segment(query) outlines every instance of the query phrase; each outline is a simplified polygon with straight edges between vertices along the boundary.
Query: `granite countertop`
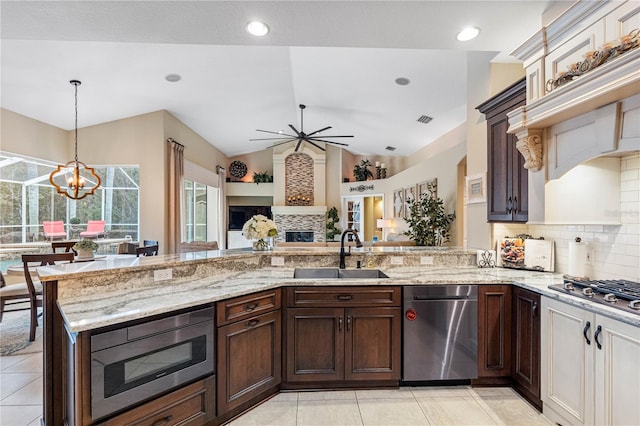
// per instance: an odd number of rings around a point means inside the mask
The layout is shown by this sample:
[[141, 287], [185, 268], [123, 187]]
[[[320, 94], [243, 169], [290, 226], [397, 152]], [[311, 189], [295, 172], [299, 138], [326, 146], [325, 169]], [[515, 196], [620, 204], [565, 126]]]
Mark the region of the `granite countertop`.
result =
[[[562, 274], [499, 268], [478, 268], [474, 266], [460, 266], [457, 259], [475, 256], [475, 250], [455, 249], [429, 249], [414, 247], [375, 247], [376, 256], [415, 255], [442, 256], [431, 266], [396, 266], [385, 263], [378, 266], [390, 278], [370, 279], [307, 279], [293, 278], [294, 266], [318, 266], [317, 262], [332, 261], [328, 266], [333, 266], [336, 248], [284, 248], [257, 255], [250, 250], [233, 250], [200, 252], [139, 258], [130, 256], [109, 256], [99, 261], [40, 267], [38, 273], [42, 281], [58, 280], [58, 305], [71, 332], [81, 332], [177, 310], [193, 307], [265, 290], [287, 286], [410, 285], [455, 284], [512, 284], [640, 327], [640, 316], [603, 305], [572, 297], [548, 288], [549, 285], [562, 283]], [[273, 256], [287, 256], [288, 267], [266, 266]], [[154, 280], [154, 272], [169, 268], [174, 271], [171, 279], [159, 281]], [[353, 250], [354, 255], [365, 254], [359, 250]]]

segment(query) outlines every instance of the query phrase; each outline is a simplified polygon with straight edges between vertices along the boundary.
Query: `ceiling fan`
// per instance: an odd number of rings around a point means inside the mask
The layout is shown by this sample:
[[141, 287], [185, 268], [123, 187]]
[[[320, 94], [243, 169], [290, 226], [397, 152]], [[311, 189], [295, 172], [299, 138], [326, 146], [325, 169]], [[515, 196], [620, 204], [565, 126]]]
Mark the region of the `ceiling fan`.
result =
[[355, 136], [351, 135], [327, 136], [313, 136], [324, 131], [332, 128], [331, 125], [307, 134], [304, 132], [303, 115], [306, 106], [300, 103], [299, 107], [301, 112], [300, 131], [297, 130], [293, 125], [289, 124], [289, 126], [295, 134], [289, 134], [281, 131], [277, 132], [257, 129], [256, 131], [261, 132], [279, 135], [279, 137], [266, 138], [250, 139], [250, 141], [280, 140], [280, 142], [272, 144], [269, 148], [271, 148], [297, 140], [295, 151], [296, 153], [304, 140], [323, 151], [327, 150], [323, 147], [319, 146], [316, 142], [320, 142], [344, 146], [348, 146], [348, 144], [334, 141], [326, 140], [328, 138], [351, 138]]

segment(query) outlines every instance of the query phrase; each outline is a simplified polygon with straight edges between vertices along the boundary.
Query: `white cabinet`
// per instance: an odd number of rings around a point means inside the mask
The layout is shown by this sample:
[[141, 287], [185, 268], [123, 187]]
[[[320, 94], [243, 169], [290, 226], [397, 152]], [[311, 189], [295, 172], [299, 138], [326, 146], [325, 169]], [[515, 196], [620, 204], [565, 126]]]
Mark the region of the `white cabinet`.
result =
[[542, 300], [541, 359], [541, 392], [545, 416], [559, 424], [640, 424], [640, 406], [637, 399], [640, 394], [640, 328], [549, 298], [545, 296]]

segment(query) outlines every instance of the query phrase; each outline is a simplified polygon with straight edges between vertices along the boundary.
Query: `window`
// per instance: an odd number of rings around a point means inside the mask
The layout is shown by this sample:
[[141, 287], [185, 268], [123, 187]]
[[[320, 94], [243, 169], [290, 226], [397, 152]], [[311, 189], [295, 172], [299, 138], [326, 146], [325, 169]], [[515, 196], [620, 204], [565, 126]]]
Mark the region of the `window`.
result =
[[[105, 230], [110, 238], [122, 238], [129, 234], [134, 240], [138, 240], [139, 224], [139, 166], [96, 166], [95, 169], [102, 181], [100, 188], [92, 195], [80, 200], [73, 200], [57, 194], [55, 189], [49, 182], [49, 175], [58, 165], [45, 160], [31, 158], [0, 151], [0, 243], [19, 243], [44, 240], [42, 225], [42, 221], [61, 220], [65, 223], [69, 238], [77, 237], [80, 232], [85, 229], [88, 220], [105, 220], [107, 224]], [[79, 224], [71, 226], [70, 221], [73, 217], [79, 219]]]
[[186, 242], [199, 241], [218, 241], [218, 189], [207, 185], [190, 180], [185, 179], [185, 216], [184, 221], [186, 234], [184, 239]]

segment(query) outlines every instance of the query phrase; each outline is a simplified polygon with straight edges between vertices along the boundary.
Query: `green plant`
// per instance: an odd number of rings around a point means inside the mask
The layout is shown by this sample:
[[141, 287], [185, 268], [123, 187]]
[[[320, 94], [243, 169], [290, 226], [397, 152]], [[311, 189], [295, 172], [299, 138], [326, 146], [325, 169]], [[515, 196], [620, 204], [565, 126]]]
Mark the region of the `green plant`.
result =
[[336, 207], [333, 207], [328, 210], [327, 214], [326, 233], [326, 237], [327, 241], [334, 241], [336, 235], [339, 235], [341, 231], [336, 225], [339, 221], [338, 211]]
[[257, 184], [262, 183], [268, 183], [273, 181], [273, 177], [269, 174], [270, 173], [266, 171], [264, 172], [254, 172], [253, 177], [253, 182]]
[[81, 220], [79, 218], [75, 217], [74, 217], [69, 220], [69, 223], [73, 225], [77, 225], [81, 223]]
[[366, 181], [369, 177], [373, 178], [373, 174], [368, 168], [373, 164], [368, 160], [366, 159], [361, 161], [361, 163], [354, 166], [353, 173], [356, 181]]
[[449, 241], [449, 231], [452, 223], [455, 218], [455, 213], [447, 213], [442, 199], [438, 198], [435, 193], [435, 184], [428, 183], [426, 192], [422, 194], [420, 199], [415, 201], [409, 202], [410, 215], [406, 220], [409, 226], [409, 231], [403, 232], [419, 246], [442, 246], [445, 242]]
[[88, 250], [97, 250], [99, 246], [96, 242], [88, 239], [83, 239], [74, 244], [73, 249], [77, 251]]

